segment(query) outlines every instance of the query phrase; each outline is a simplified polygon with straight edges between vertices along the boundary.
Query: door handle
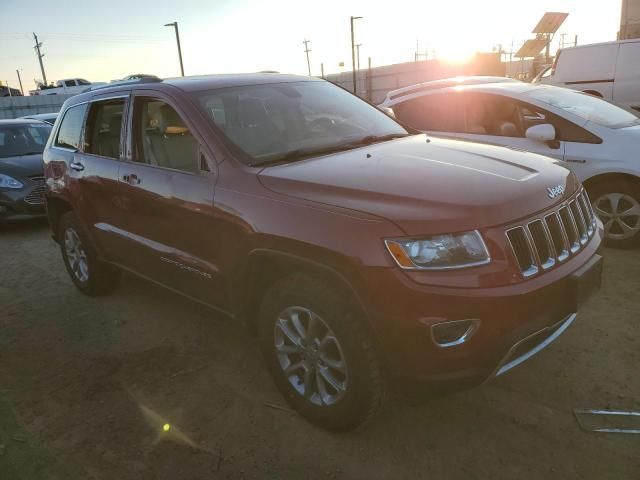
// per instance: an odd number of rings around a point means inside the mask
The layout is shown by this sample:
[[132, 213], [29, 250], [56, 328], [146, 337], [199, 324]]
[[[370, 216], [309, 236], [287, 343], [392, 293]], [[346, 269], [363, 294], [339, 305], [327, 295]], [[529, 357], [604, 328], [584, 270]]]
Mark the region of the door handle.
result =
[[126, 174], [128, 175], [123, 175], [123, 181], [131, 185], [137, 185], [141, 183], [141, 179], [135, 174]]
[[83, 171], [85, 168], [83, 164], [79, 162], [73, 161], [69, 163], [69, 166], [70, 168], [76, 171]]

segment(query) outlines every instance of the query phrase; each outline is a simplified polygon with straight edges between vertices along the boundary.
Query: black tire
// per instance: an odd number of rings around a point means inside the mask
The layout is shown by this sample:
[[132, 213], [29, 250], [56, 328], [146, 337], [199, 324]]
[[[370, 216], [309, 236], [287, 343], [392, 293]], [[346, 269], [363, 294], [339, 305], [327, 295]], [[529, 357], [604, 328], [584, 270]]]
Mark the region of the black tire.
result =
[[[260, 308], [259, 325], [260, 344], [269, 370], [277, 386], [289, 404], [307, 420], [325, 429], [333, 431], [348, 431], [363, 425], [374, 417], [383, 407], [385, 396], [385, 381], [381, 362], [368, 328], [348, 298], [340, 291], [330, 286], [328, 282], [304, 274], [296, 274], [279, 281], [271, 287], [264, 297]], [[320, 392], [319, 381], [316, 376], [315, 402], [321, 401], [321, 405], [315, 404], [296, 389], [285, 374], [275, 346], [277, 335], [276, 322], [289, 307], [299, 307], [310, 310], [318, 316], [337, 340], [337, 344], [344, 361], [346, 373], [342, 384], [347, 386], [334, 403], [326, 404]], [[319, 369], [327, 367], [318, 366], [316, 371], [320, 374]]]
[[[117, 284], [120, 273], [116, 268], [112, 266], [100, 261], [92, 244], [91, 244], [73, 212], [67, 212], [61, 216], [58, 225], [58, 237], [64, 263], [68, 273], [75, 286], [83, 293], [90, 296], [98, 296], [106, 294], [112, 291]], [[74, 267], [67, 251], [66, 234], [75, 234], [79, 240], [79, 247], [84, 254], [86, 267], [82, 271], [79, 275], [77, 267], [74, 272]]]
[[[588, 194], [596, 212], [605, 225], [611, 218], [604, 215], [604, 211], [611, 211], [612, 204], [606, 200], [606, 195], [617, 194], [624, 196], [618, 204], [618, 212], [623, 212], [635, 203], [635, 205], [640, 205], [640, 182], [631, 182], [620, 179], [599, 183], [588, 189]], [[633, 235], [625, 238], [619, 223], [615, 221], [612, 225], [605, 233], [605, 245], [609, 247], [623, 249], [632, 248], [640, 245], [640, 215], [626, 216], [620, 217], [619, 220], [630, 226], [638, 229]]]

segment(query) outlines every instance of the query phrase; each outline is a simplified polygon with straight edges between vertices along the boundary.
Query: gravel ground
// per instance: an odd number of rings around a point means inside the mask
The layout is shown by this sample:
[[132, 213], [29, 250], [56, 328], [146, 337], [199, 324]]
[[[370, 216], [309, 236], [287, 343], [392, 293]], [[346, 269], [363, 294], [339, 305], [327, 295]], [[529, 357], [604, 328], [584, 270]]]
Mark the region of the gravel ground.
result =
[[416, 407], [392, 398], [384, 414], [368, 427], [352, 434], [335, 435], [314, 428], [284, 407], [284, 403], [264, 370], [255, 341], [238, 327], [202, 306], [128, 276], [110, 297], [94, 299], [81, 295], [68, 279], [58, 251], [42, 221], [0, 227], [0, 479], [104, 479], [333, 478], [337, 479], [494, 478], [540, 479], [547, 478], [640, 479], [640, 436], [586, 433], [579, 428], [572, 413], [574, 408], [640, 409], [640, 251], [606, 251], [603, 288], [578, 317], [577, 321], [549, 348], [509, 374], [479, 388], [435, 399]]

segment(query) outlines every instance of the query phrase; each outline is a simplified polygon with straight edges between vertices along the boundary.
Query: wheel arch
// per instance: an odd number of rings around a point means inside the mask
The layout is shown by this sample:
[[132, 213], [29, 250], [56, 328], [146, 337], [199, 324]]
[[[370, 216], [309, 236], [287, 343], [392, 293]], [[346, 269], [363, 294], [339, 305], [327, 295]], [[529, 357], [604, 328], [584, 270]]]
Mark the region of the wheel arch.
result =
[[305, 273], [319, 277], [337, 286], [348, 295], [353, 304], [362, 314], [366, 315], [367, 310], [362, 288], [359, 277], [347, 260], [337, 254], [329, 252], [322, 252], [321, 256], [314, 257], [322, 260], [317, 260], [295, 253], [269, 248], [256, 248], [249, 253], [243, 267], [233, 282], [232, 294], [234, 310], [250, 331], [255, 331], [258, 309], [262, 298], [270, 286], [282, 278], [297, 273]]
[[59, 242], [58, 235], [57, 236], [59, 220], [66, 213], [73, 210], [72, 204], [63, 198], [55, 196], [47, 196], [46, 207], [47, 215], [53, 239], [57, 242]]
[[640, 189], [640, 177], [632, 174], [619, 172], [615, 172], [613, 173], [602, 173], [589, 178], [583, 182], [585, 188], [589, 191], [598, 185], [598, 186], [608, 182], [617, 181], [625, 181], [633, 185], [638, 189]]
[[603, 98], [603, 94], [596, 90], [590, 89], [586, 90], [583, 90], [582, 93], [588, 94], [596, 97]]

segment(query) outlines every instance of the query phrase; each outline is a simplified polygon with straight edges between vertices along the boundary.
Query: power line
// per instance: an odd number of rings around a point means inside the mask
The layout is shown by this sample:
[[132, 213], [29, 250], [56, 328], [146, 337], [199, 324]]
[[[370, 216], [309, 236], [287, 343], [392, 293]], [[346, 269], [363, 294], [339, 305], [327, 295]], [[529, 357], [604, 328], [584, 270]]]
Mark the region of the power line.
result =
[[310, 44], [310, 40], [305, 39], [303, 42], [304, 46], [305, 44], [305, 48], [304, 52], [306, 53], [306, 57], [308, 69], [308, 76], [311, 77], [310, 61], [309, 56], [309, 52], [311, 51], [308, 47], [309, 42]]

